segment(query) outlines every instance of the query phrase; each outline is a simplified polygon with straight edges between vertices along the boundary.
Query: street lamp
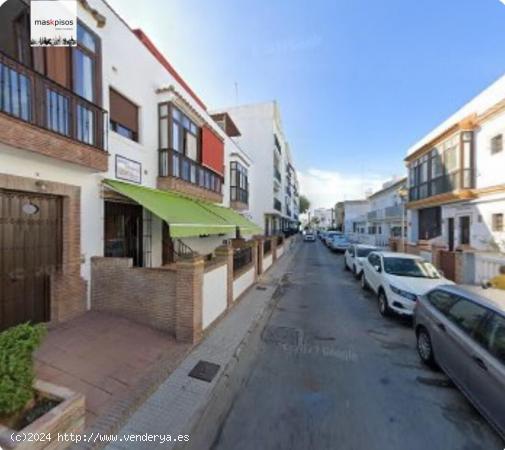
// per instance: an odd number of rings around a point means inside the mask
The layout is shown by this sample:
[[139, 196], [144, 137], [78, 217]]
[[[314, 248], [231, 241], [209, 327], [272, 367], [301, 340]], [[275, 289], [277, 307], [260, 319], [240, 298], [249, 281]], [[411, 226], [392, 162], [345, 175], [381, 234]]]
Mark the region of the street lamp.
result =
[[405, 253], [405, 205], [408, 195], [408, 190], [404, 187], [402, 187], [397, 190], [397, 195], [399, 196], [401, 203], [401, 251]]

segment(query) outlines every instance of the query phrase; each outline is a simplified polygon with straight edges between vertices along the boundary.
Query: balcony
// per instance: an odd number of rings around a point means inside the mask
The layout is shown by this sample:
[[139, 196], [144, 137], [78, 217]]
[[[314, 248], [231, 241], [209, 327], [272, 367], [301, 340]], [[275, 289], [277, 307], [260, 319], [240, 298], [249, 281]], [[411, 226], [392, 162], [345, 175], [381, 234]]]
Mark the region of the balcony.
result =
[[238, 210], [244, 210], [248, 208], [248, 194], [249, 194], [247, 189], [231, 186], [230, 189], [230, 205], [233, 209]]
[[274, 197], [273, 205], [274, 209], [280, 212], [282, 211], [282, 205], [281, 201], [275, 198]]
[[460, 169], [449, 174], [443, 175], [420, 184], [409, 189], [409, 201], [413, 202], [440, 195], [450, 193], [467, 189], [471, 189], [475, 187], [475, 175], [473, 169]]
[[218, 202], [222, 202], [222, 177], [199, 163], [172, 149], [161, 149], [159, 152], [159, 168], [158, 189], [172, 190], [209, 201]]
[[61, 160], [85, 166], [97, 171], [104, 171], [108, 170], [107, 135], [107, 112], [101, 108], [26, 66], [0, 52], [0, 126], [0, 141], [11, 146], [31, 151]]
[[278, 168], [274, 167], [274, 177], [280, 184], [281, 180], [281, 174]]
[[401, 219], [402, 211], [402, 207], [400, 206], [391, 206], [385, 208], [385, 218], [388, 219]]

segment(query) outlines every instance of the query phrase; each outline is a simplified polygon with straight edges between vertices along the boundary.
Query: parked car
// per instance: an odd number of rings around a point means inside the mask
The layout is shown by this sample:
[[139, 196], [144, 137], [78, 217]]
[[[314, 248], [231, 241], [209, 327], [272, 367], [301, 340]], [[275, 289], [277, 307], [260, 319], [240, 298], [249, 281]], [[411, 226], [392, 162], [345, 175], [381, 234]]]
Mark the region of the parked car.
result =
[[429, 365], [437, 365], [450, 377], [463, 393], [497, 430], [505, 440], [505, 292], [495, 289], [485, 290], [474, 287], [470, 290], [454, 286], [441, 286], [420, 297], [415, 308], [414, 327], [417, 339], [417, 350], [422, 361]]
[[331, 250], [339, 252], [345, 252], [349, 246], [351, 244], [349, 240], [345, 235], [341, 234], [336, 234], [338, 235], [333, 235], [329, 241], [328, 245]]
[[409, 316], [413, 314], [415, 304], [419, 296], [440, 285], [455, 283], [443, 277], [441, 273], [430, 263], [416, 255], [378, 251], [370, 253], [363, 263], [363, 271], [361, 277], [361, 285], [363, 289], [370, 288], [378, 297], [378, 304], [380, 315], [387, 316], [394, 312], [401, 315]]
[[354, 275], [358, 278], [360, 277], [363, 269], [363, 265], [364, 261], [370, 252], [379, 250], [378, 248], [371, 246], [356, 244], [351, 244], [347, 249], [344, 256], [344, 268], [352, 271]]
[[344, 233], [337, 231], [326, 231], [323, 237], [323, 241], [325, 244], [325, 245], [329, 246], [330, 242], [333, 238], [335, 236], [341, 235]]
[[309, 231], [307, 231], [304, 235], [303, 240], [306, 242], [315, 242], [316, 240], [315, 234], [313, 232]]

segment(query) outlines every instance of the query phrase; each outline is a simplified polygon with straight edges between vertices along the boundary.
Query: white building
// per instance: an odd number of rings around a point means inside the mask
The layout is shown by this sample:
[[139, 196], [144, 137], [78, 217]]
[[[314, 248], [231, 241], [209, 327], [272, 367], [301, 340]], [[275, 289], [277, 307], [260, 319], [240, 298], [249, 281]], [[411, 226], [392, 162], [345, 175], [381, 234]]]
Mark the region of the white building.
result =
[[341, 230], [346, 234], [355, 236], [357, 234], [363, 232], [367, 221], [366, 215], [369, 210], [369, 204], [368, 200], [348, 200], [341, 202], [342, 206], [337, 209], [343, 210], [343, 216], [341, 212], [340, 214], [343, 225]]
[[443, 245], [449, 250], [505, 251], [504, 215], [505, 211], [505, 153], [504, 144], [505, 124], [505, 75], [490, 86], [411, 147], [407, 152], [406, 163], [409, 170], [408, 239], [413, 244], [423, 243]]
[[406, 178], [389, 181], [383, 185], [382, 189], [374, 193], [368, 197], [369, 205], [369, 210], [366, 216], [367, 223], [365, 232], [367, 236], [364, 240], [368, 243], [379, 246], [388, 246], [391, 238], [397, 238], [402, 236], [402, 227], [406, 233], [406, 215], [405, 200], [402, 196], [406, 188]]
[[249, 171], [249, 183], [251, 187], [249, 194], [249, 207], [248, 212], [252, 221], [261, 226], [267, 235], [298, 228], [298, 189], [296, 172], [287, 140], [283, 130], [279, 107], [275, 101], [261, 103], [231, 107], [213, 112], [214, 118], [220, 114], [227, 113], [240, 131], [240, 136], [236, 136], [236, 143], [251, 157], [254, 162]]
[[[226, 164], [240, 159], [247, 169], [251, 161], [209, 115], [203, 103], [141, 30], [133, 30], [102, 0], [78, 1], [78, 46], [73, 48], [29, 47], [29, 6], [22, 0], [9, 0], [1, 6], [0, 23], [0, 74], [2, 89], [0, 93], [0, 224], [1, 291], [5, 305], [15, 305], [21, 292], [31, 292], [23, 300], [29, 313], [26, 317], [13, 307], [0, 320], [0, 328], [24, 321], [62, 321], [90, 307], [91, 257], [131, 257], [135, 267], [156, 267], [173, 262], [178, 254], [192, 252], [204, 255], [210, 253], [226, 239], [235, 237], [237, 225], [247, 236], [261, 231], [233, 211], [217, 209], [216, 204], [229, 204], [230, 172]], [[16, 223], [19, 228], [11, 229], [9, 223]], [[5, 276], [19, 271], [19, 276]]]
[[312, 220], [314, 220], [318, 227], [324, 229], [331, 228], [334, 224], [333, 210], [329, 208], [317, 208], [313, 210], [312, 216]]

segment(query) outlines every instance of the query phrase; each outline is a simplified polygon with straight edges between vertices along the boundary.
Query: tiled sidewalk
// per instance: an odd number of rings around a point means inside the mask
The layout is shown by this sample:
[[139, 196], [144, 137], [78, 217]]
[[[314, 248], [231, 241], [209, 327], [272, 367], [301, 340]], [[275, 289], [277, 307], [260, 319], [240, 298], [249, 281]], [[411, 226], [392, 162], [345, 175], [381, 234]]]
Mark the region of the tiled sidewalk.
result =
[[[231, 361], [239, 347], [247, 337], [249, 331], [264, 313], [274, 293], [280, 278], [284, 273], [292, 256], [292, 252], [287, 252], [261, 279], [259, 284], [267, 289], [258, 290], [255, 285], [244, 295], [230, 312], [186, 358], [133, 415], [119, 433], [119, 438], [126, 434], [146, 434], [177, 435], [187, 433], [187, 427], [209, 400], [213, 389]], [[201, 359], [221, 365], [220, 369], [214, 380], [210, 383], [191, 378], [187, 374]], [[121, 449], [162, 448], [172, 448], [174, 444], [146, 442], [117, 442], [105, 448], [112, 450]]]
[[89, 312], [77, 318], [54, 327], [50, 330], [36, 356], [36, 373], [39, 378], [84, 394], [86, 398], [86, 427], [93, 425], [97, 419], [104, 415], [117, 403], [126, 399], [142, 380], [162, 361], [170, 360], [175, 368], [187, 352], [190, 346], [178, 343], [169, 335], [135, 323], [123, 318], [104, 313]]

